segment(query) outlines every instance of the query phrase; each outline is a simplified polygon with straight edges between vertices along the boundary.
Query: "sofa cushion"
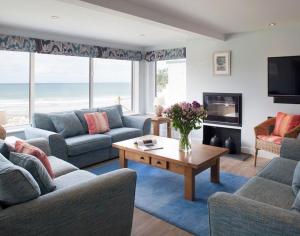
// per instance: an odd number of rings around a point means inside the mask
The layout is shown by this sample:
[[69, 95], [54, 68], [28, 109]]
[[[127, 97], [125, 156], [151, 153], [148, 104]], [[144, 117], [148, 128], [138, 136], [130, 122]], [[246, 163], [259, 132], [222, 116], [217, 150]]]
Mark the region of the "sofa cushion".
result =
[[90, 134], [95, 134], [104, 133], [110, 130], [108, 119], [106, 112], [96, 112], [92, 113], [86, 113], [84, 114], [86, 121], [88, 124], [89, 135]]
[[297, 161], [295, 161], [283, 158], [274, 158], [269, 162], [267, 166], [260, 171], [257, 175], [257, 176], [275, 181], [291, 186], [292, 184], [294, 171], [297, 164]]
[[294, 210], [300, 213], [300, 190], [297, 194], [292, 206], [292, 210]]
[[116, 142], [137, 137], [142, 136], [142, 130], [134, 128], [122, 127], [123, 128], [118, 128], [112, 129], [108, 132], [104, 133], [107, 135], [111, 137], [112, 138], [112, 142]]
[[298, 193], [300, 189], [300, 162], [298, 162], [294, 171], [293, 179], [292, 184], [292, 188], [295, 195], [295, 197]]
[[78, 170], [78, 168], [70, 163], [58, 158], [54, 156], [48, 156], [49, 161], [51, 164], [53, 170], [54, 176], [54, 178], [56, 178], [60, 176], [71, 172], [74, 171]]
[[295, 199], [291, 186], [290, 186], [260, 177], [254, 177], [248, 181], [242, 188], [238, 190], [235, 194], [260, 202], [275, 206], [280, 208], [289, 209], [291, 208], [293, 203]]
[[55, 114], [51, 114], [49, 115], [55, 127], [56, 131], [64, 137], [64, 138], [71, 137], [78, 135], [85, 133], [84, 132], [83, 128], [79, 119], [74, 112], [66, 112], [68, 113]]
[[112, 142], [111, 141], [111, 137], [108, 136], [103, 134], [95, 134], [93, 135], [85, 134], [83, 135], [82, 135], [65, 139], [65, 140], [67, 144], [68, 152], [69, 156], [75, 156], [84, 153], [110, 147]]
[[110, 128], [111, 129], [123, 127], [122, 116], [121, 112], [120, 114], [120, 109], [116, 106], [112, 106], [110, 107], [99, 108], [98, 111], [101, 112], [106, 112], [107, 114], [108, 119]]
[[54, 132], [56, 132], [56, 131], [55, 127], [50, 118], [48, 114], [40, 113], [34, 113], [33, 116], [33, 127]]
[[35, 157], [27, 154], [11, 152], [10, 155], [10, 159], [9, 159], [12, 163], [21, 167], [25, 169], [31, 174], [38, 184], [41, 191], [41, 194], [45, 194], [50, 192], [54, 190], [56, 188], [52, 179], [49, 175], [46, 169], [40, 161]]
[[76, 110], [74, 111], [77, 116], [79, 119], [81, 123], [84, 130], [84, 133], [88, 133], [88, 125], [84, 116], [85, 113], [88, 113], [97, 112], [97, 109], [95, 108], [91, 108], [93, 109], [86, 109]]
[[40, 196], [41, 192], [39, 187], [37, 183], [28, 171], [23, 168], [13, 164], [8, 160], [1, 154], [0, 155], [0, 203], [3, 205], [8, 206], [16, 204], [25, 202], [36, 198]]
[[57, 189], [60, 189], [85, 182], [92, 179], [96, 177], [97, 176], [87, 171], [81, 170], [77, 170], [61, 176], [55, 179], [54, 181]]
[[282, 141], [283, 138], [279, 136], [271, 135], [258, 135], [257, 138], [264, 141], [274, 143], [280, 145]]
[[10, 151], [10, 149], [8, 145], [4, 140], [0, 140], [0, 153], [5, 157], [8, 159], [9, 159]]

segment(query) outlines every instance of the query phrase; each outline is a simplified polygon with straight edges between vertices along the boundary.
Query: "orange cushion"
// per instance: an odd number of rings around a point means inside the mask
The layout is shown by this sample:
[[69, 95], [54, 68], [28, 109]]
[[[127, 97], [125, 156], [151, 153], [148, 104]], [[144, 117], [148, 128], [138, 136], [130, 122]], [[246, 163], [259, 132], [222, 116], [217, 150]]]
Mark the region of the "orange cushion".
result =
[[283, 138], [279, 136], [271, 135], [258, 135], [257, 138], [263, 140], [267, 142], [271, 142], [277, 144], [279, 144], [280, 145], [282, 141]]
[[50, 163], [48, 159], [48, 156], [40, 149], [26, 142], [21, 140], [17, 140], [15, 144], [15, 151], [19, 153], [22, 153], [31, 155], [39, 159], [44, 166], [51, 177], [54, 178], [54, 174]]
[[300, 124], [300, 115], [287, 114], [282, 112], [278, 112], [276, 118], [275, 129], [274, 127], [273, 135], [278, 136], [284, 137], [286, 133], [290, 131], [294, 128]]
[[84, 116], [88, 125], [88, 128], [89, 134], [96, 134], [108, 132], [110, 130], [109, 125], [108, 118], [106, 112], [96, 112], [92, 113], [85, 113]]

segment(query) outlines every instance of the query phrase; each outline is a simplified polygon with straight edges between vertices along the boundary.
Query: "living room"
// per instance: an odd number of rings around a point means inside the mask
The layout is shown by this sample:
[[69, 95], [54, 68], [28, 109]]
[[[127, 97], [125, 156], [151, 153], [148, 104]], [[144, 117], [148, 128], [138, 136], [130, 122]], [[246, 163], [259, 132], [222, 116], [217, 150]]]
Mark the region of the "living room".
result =
[[[299, 2], [291, 0], [283, 2], [279, 0], [253, 1], [187, 1], [80, 0], [29, 0], [25, 3], [13, 0], [1, 2], [0, 17], [0, 128], [1, 146], [0, 187], [0, 235], [175, 235], [300, 235], [300, 196], [298, 192], [300, 184], [300, 135], [300, 99], [298, 74], [300, 49], [299, 41], [300, 31]], [[19, 176], [10, 179], [14, 171], [27, 177], [27, 182]], [[23, 182], [35, 190], [25, 189]], [[189, 120], [187, 127], [185, 118]]]

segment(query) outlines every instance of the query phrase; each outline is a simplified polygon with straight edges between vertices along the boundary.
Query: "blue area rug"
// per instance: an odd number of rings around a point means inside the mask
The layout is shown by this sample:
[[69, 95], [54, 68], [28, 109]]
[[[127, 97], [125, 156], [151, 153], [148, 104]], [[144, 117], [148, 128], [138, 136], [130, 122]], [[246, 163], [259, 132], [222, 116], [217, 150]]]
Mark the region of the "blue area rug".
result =
[[[216, 192], [221, 191], [233, 193], [248, 181], [246, 177], [237, 176], [232, 174], [221, 172], [220, 176], [221, 182], [220, 184], [215, 184], [210, 182], [210, 171], [208, 170], [201, 173], [196, 176], [196, 199], [194, 202], [185, 200], [183, 195], [184, 185], [183, 176], [146, 165], [129, 161], [128, 167], [137, 171], [137, 183], [135, 203], [136, 207], [189, 232], [196, 235], [207, 236], [209, 233], [207, 199]], [[89, 168], [88, 171], [98, 175], [112, 171], [119, 168], [119, 163], [117, 159], [97, 167]]]

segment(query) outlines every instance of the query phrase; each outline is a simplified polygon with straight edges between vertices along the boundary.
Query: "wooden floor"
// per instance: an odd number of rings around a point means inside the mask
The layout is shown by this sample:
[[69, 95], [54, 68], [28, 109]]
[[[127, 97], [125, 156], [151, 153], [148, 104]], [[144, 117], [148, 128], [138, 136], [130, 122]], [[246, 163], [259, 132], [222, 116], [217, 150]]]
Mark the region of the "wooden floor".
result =
[[[132, 236], [186, 236], [192, 235], [174, 226], [151, 215], [136, 208], [135, 209], [133, 223]], [[252, 177], [270, 161], [270, 159], [262, 158], [258, 158], [257, 166], [255, 168], [253, 164], [254, 160], [253, 157], [248, 159], [245, 161], [236, 160], [231, 158], [222, 157], [220, 166], [222, 171], [230, 172], [234, 174], [248, 177]]]

